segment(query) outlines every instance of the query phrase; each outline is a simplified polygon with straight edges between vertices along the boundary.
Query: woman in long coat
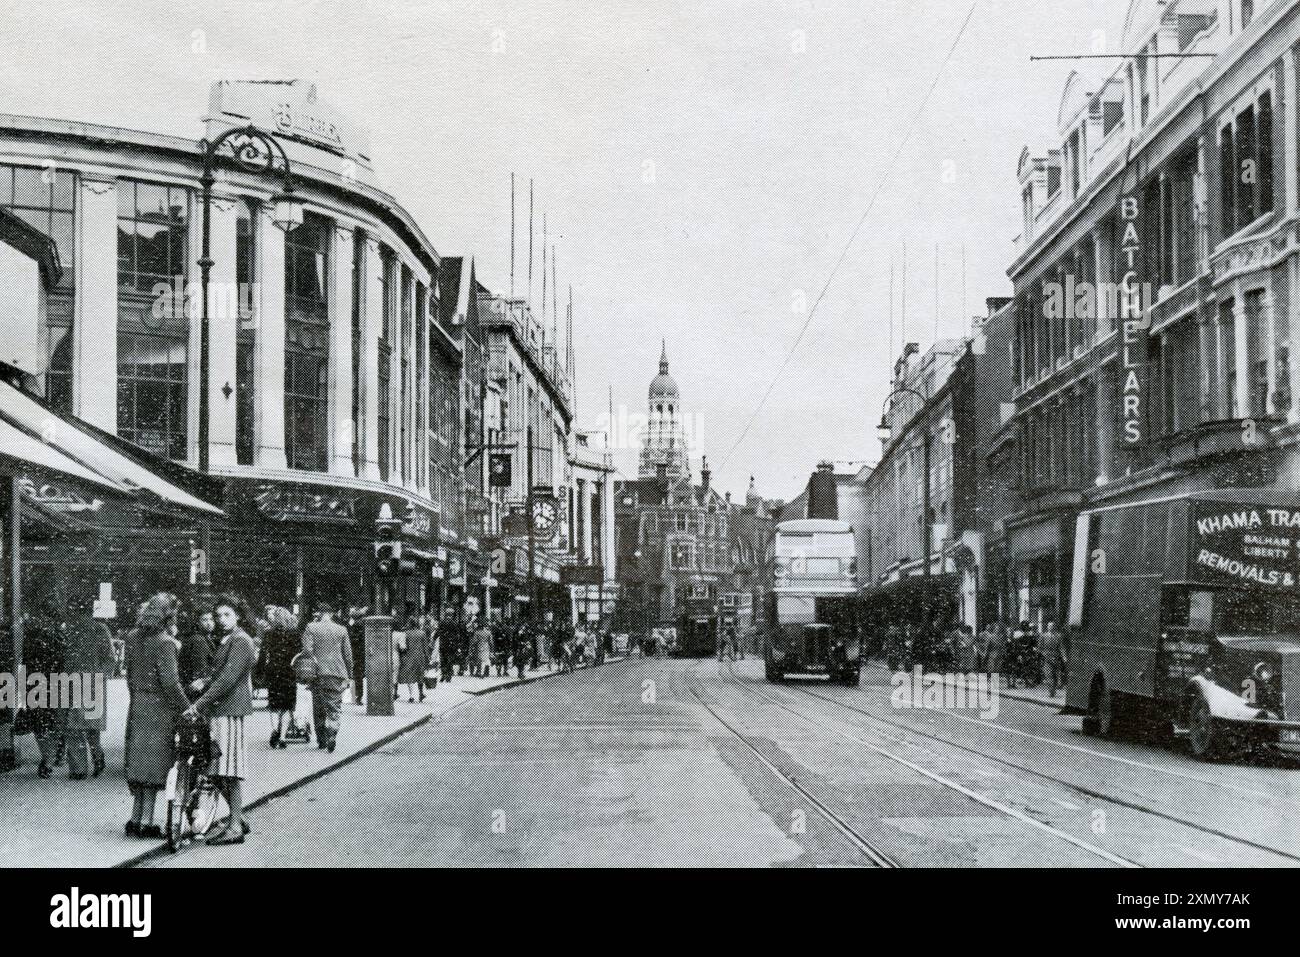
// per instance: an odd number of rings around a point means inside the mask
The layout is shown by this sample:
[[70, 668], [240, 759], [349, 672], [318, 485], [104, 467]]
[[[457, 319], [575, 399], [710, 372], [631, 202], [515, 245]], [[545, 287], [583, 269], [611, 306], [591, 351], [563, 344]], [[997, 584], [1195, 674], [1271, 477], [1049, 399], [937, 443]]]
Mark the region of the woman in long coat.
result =
[[157, 793], [165, 784], [174, 760], [174, 730], [179, 717], [190, 705], [179, 679], [178, 662], [180, 642], [176, 639], [178, 602], [174, 595], [164, 594], [155, 595], [144, 607], [133, 635], [134, 653], [128, 655], [128, 683], [130, 699], [125, 758], [127, 779], [134, 801], [132, 817], [125, 827], [126, 835], [147, 838], [162, 838], [162, 831], [153, 821]]
[[[25, 624], [24, 664], [29, 674], [53, 675], [64, 671], [64, 639], [55, 610], [47, 603], [42, 603]], [[55, 765], [61, 763], [64, 749], [64, 735], [67, 709], [46, 707], [29, 710], [41, 759], [37, 776], [49, 779]]]
[[272, 606], [267, 609], [267, 625], [259, 651], [256, 671], [268, 693], [267, 710], [272, 719], [272, 731], [270, 737], [270, 748], [287, 747], [282, 738], [286, 716], [293, 714], [296, 708], [298, 682], [291, 663], [301, 649], [298, 618], [286, 609], [278, 606]]
[[397, 674], [397, 685], [407, 685], [408, 702], [416, 701], [415, 689], [418, 689], [420, 702], [424, 699], [423, 683], [425, 670], [429, 661], [427, 633], [419, 616], [410, 616], [405, 627], [405, 643], [399, 652], [399, 662]]
[[493, 640], [492, 633], [486, 622], [480, 617], [478, 625], [474, 632], [475, 674], [481, 677], [489, 677], [490, 675]]
[[110, 633], [104, 623], [91, 617], [90, 608], [83, 605], [70, 607], [75, 616], [67, 635], [64, 660], [65, 673], [85, 675], [92, 682], [95, 701], [82, 708], [68, 708], [65, 726], [65, 738], [70, 779], [83, 781], [87, 776], [87, 749], [90, 756], [91, 773], [97, 778], [105, 769], [105, 758], [100, 736], [107, 726], [107, 681], [115, 666]]

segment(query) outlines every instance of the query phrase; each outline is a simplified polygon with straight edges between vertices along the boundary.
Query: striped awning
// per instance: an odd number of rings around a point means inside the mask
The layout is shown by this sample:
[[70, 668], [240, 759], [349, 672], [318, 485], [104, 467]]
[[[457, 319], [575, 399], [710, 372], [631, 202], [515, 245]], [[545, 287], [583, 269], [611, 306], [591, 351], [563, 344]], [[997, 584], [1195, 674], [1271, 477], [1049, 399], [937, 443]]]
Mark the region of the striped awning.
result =
[[134, 497], [152, 497], [167, 505], [218, 516], [224, 515], [222, 510], [184, 490], [157, 472], [109, 444], [74, 417], [62, 415], [9, 383], [0, 382], [0, 455], [40, 471], [57, 473], [112, 489]]

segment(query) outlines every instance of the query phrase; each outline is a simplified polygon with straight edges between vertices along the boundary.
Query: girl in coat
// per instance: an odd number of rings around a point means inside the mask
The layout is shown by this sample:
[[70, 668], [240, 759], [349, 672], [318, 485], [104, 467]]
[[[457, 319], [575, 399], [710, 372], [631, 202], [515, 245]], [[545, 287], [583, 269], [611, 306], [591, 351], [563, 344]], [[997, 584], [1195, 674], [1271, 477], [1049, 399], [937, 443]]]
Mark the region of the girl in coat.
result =
[[128, 643], [132, 650], [128, 657], [128, 684], [130, 699], [126, 746], [126, 776], [134, 801], [132, 817], [124, 829], [129, 837], [162, 838], [161, 828], [153, 822], [157, 792], [164, 786], [174, 761], [173, 736], [176, 723], [190, 704], [177, 674], [180, 643], [176, 638], [178, 602], [174, 595], [160, 593], [147, 602]]

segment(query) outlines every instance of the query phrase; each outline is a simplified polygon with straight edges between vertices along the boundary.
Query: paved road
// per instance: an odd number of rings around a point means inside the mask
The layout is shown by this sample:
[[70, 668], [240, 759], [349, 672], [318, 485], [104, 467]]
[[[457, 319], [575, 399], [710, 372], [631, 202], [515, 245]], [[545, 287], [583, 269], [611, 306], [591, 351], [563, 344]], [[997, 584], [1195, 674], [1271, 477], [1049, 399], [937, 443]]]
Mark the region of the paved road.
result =
[[975, 712], [938, 712], [896, 706], [886, 673], [868, 669], [858, 689], [811, 683], [766, 684], [758, 662], [656, 660], [626, 662], [557, 677], [475, 699], [378, 751], [254, 811], [257, 833], [242, 847], [195, 847], [154, 866], [442, 865], [815, 866], [1293, 866], [1300, 862], [1299, 770], [1293, 765], [1202, 765], [1172, 747], [1081, 738], [1077, 720], [1041, 706], [1002, 700], [1000, 715], [986, 722]]

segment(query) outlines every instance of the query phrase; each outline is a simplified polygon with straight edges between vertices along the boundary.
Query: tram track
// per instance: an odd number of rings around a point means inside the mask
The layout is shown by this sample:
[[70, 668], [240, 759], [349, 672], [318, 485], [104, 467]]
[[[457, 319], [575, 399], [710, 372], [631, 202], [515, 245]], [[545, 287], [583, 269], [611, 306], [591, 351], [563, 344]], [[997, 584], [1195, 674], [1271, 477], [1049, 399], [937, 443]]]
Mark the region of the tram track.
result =
[[779, 768], [741, 731], [720, 715], [717, 709], [702, 697], [696, 687], [688, 684], [688, 690], [697, 703], [727, 732], [755, 756], [775, 780], [807, 801], [830, 826], [848, 840], [873, 866], [881, 868], [900, 868], [901, 864], [853, 827], [849, 821], [818, 798], [809, 790]]
[[729, 664], [724, 676], [731, 678], [729, 685], [792, 715], [813, 726], [866, 748], [881, 758], [902, 766], [944, 788], [955, 792], [1003, 815], [1042, 832], [1121, 868], [1142, 868], [1141, 864], [1118, 855], [1096, 844], [1077, 837], [951, 779], [930, 770], [900, 755], [832, 725], [756, 688], [736, 675]]
[[[1299, 863], [1300, 854], [1285, 850], [1184, 817], [1134, 800], [1093, 788], [1037, 768], [1011, 760], [1004, 755], [973, 747], [900, 721], [896, 721], [830, 696], [799, 686], [787, 686], [782, 691], [808, 697], [883, 725], [948, 746], [1070, 790], [1082, 796], [1144, 814], [1185, 827], [1206, 835]], [[736, 687], [810, 721], [806, 715], [753, 686], [753, 682], [735, 673], [730, 667], [728, 673]], [[1218, 783], [1191, 775], [1170, 771], [1174, 776], [1199, 782], [1211, 787], [1221, 787]], [[1002, 731], [1012, 730], [985, 722], [978, 722], [983, 726]], [[1164, 770], [1150, 765], [1152, 770], [1159, 772]], [[1048, 739], [1042, 739], [1045, 743], [1055, 744]], [[875, 746], [862, 742], [874, 750]], [[1098, 752], [1099, 757], [1109, 757]]]

